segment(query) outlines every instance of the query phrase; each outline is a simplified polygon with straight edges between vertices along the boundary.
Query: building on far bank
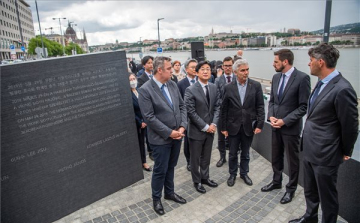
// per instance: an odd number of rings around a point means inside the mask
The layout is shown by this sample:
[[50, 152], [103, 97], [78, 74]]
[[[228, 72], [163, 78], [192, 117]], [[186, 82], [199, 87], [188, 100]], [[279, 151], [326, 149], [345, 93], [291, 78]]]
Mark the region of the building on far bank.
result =
[[6, 0], [0, 0], [0, 7], [1, 11], [0, 18], [0, 60], [11, 59], [11, 53], [10, 46], [13, 45], [15, 46], [15, 51], [13, 50], [16, 54], [14, 54], [13, 59], [24, 57], [25, 53], [21, 49], [22, 44], [21, 41], [20, 29], [19, 25], [18, 20], [19, 19], [21, 24], [21, 29], [24, 43], [23, 44], [26, 49], [30, 39], [35, 37], [33, 22], [32, 17], [32, 13], [29, 5], [26, 1], [22, 0], [17, 0], [18, 6], [19, 17], [18, 19], [16, 8], [14, 0], [10, 1]]
[[288, 29], [287, 33], [294, 34], [292, 35], [296, 34], [300, 34], [300, 29], [297, 29], [291, 28], [289, 29]]

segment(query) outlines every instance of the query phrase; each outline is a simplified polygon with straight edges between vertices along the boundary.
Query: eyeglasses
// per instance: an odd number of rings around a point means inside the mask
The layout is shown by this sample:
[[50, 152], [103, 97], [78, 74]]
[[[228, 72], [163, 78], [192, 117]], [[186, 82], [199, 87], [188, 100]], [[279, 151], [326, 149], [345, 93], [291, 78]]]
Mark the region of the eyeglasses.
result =
[[195, 69], [197, 67], [195, 66], [193, 66], [188, 68], [192, 69]]

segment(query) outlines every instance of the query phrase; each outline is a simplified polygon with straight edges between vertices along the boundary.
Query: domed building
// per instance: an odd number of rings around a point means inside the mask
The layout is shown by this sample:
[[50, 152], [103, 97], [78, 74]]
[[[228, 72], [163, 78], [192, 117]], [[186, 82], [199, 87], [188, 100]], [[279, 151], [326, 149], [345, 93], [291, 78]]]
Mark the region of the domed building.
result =
[[86, 36], [85, 30], [83, 28], [83, 38], [78, 40], [76, 32], [73, 27], [72, 27], [70, 22], [68, 22], [68, 26], [66, 30], [64, 35], [66, 44], [67, 45], [72, 42], [77, 44], [85, 51], [83, 52], [89, 53], [89, 49]]

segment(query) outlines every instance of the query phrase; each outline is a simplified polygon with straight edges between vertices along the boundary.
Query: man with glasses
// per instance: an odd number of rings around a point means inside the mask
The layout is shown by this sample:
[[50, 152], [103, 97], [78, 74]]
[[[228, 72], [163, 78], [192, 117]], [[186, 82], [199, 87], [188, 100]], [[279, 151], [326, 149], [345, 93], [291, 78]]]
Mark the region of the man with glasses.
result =
[[[225, 73], [221, 76], [216, 78], [215, 83], [219, 92], [220, 92], [220, 99], [222, 99], [224, 94], [224, 88], [225, 86], [233, 81], [234, 77], [232, 66], [233, 66], [233, 59], [230, 57], [225, 57], [223, 61], [222, 67]], [[224, 136], [219, 130], [218, 133], [218, 147], [220, 154], [220, 159], [215, 166], [219, 167], [223, 166], [223, 165], [226, 161], [226, 149], [224, 148], [228, 147], [228, 143], [226, 138]], [[220, 119], [218, 128], [221, 129], [221, 121]]]
[[[186, 73], [186, 78], [183, 79], [177, 83], [180, 93], [183, 99], [184, 99], [185, 90], [190, 86], [196, 83], [196, 73], [195, 69], [197, 65], [197, 60], [193, 59], [189, 59], [191, 60], [187, 60], [184, 64]], [[185, 130], [184, 145], [184, 153], [187, 163], [187, 171], [191, 171], [190, 157], [190, 153], [188, 139], [187, 133]]]
[[230, 176], [227, 182], [228, 186], [232, 187], [235, 183], [238, 166], [238, 159], [239, 145], [241, 149], [240, 164], [240, 178], [249, 186], [253, 185], [252, 181], [248, 175], [250, 158], [249, 151], [253, 138], [253, 134], [259, 134], [264, 124], [265, 115], [263, 94], [261, 84], [254, 80], [248, 78], [249, 72], [249, 66], [247, 61], [243, 59], [239, 59], [234, 63], [233, 68], [236, 75], [236, 80], [225, 86], [223, 99], [221, 109], [221, 115], [222, 127], [221, 131], [224, 136], [229, 138], [230, 149], [229, 154], [229, 170]]
[[195, 189], [201, 193], [205, 193], [206, 191], [202, 184], [212, 187], [216, 187], [219, 185], [209, 178], [209, 168], [213, 141], [216, 130], [219, 117], [220, 105], [220, 95], [215, 85], [209, 82], [211, 75], [210, 63], [207, 61], [202, 61], [196, 65], [196, 71], [198, 79], [198, 82], [187, 88], [185, 92], [185, 101], [188, 117], [189, 118], [188, 129], [189, 144], [191, 153], [191, 173]]

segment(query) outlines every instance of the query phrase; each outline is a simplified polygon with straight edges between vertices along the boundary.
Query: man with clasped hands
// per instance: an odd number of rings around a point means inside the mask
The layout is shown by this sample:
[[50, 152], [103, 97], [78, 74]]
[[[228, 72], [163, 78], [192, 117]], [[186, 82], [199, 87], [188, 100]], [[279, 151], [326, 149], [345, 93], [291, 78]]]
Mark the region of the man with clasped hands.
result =
[[161, 215], [165, 214], [163, 206], [161, 202], [162, 191], [164, 187], [164, 198], [182, 204], [186, 203], [186, 200], [174, 192], [174, 169], [177, 164], [181, 145], [181, 140], [184, 135], [184, 132], [187, 125], [187, 119], [186, 108], [177, 86], [175, 82], [171, 81], [171, 59], [167, 57], [156, 57], [154, 61], [154, 77], [148, 81], [138, 90], [139, 94], [139, 102], [144, 120], [148, 127], [149, 143], [153, 150], [154, 164], [152, 180], [151, 184], [152, 192], [153, 205], [155, 212]]

